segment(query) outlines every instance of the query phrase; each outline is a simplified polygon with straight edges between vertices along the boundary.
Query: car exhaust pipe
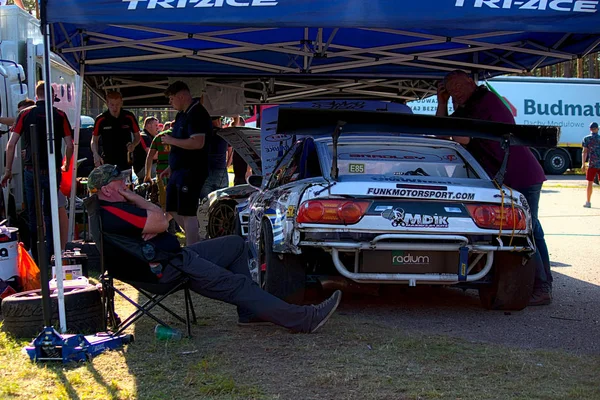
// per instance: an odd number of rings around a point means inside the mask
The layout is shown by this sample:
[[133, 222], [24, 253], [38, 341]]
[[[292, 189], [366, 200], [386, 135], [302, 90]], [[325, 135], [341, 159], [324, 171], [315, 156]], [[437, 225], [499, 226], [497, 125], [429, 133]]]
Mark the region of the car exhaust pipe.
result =
[[361, 284], [340, 276], [320, 276], [316, 278], [322, 290], [327, 291], [341, 290], [346, 293], [352, 293], [365, 294], [373, 296], [379, 296], [380, 284]]

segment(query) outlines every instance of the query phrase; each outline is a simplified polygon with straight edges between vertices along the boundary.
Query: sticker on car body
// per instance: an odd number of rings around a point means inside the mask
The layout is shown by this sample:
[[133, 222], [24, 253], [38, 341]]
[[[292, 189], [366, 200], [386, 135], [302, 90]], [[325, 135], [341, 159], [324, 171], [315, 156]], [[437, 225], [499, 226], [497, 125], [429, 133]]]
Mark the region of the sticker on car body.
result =
[[383, 196], [404, 197], [413, 198], [434, 199], [457, 200], [475, 200], [475, 193], [469, 192], [457, 192], [441, 190], [424, 190], [410, 189], [388, 188], [367, 188], [367, 195]]
[[418, 213], [411, 213], [405, 212], [405, 210], [401, 208], [397, 208], [393, 209], [389, 209], [382, 212], [381, 216], [386, 219], [390, 220], [393, 227], [423, 228], [449, 228], [448, 218], [447, 216], [433, 215]]
[[294, 218], [296, 213], [295, 207], [293, 206], [288, 206], [287, 209], [286, 214], [286, 218]]
[[349, 173], [358, 173], [362, 174], [365, 173], [365, 164], [361, 164], [351, 163], [349, 165]]

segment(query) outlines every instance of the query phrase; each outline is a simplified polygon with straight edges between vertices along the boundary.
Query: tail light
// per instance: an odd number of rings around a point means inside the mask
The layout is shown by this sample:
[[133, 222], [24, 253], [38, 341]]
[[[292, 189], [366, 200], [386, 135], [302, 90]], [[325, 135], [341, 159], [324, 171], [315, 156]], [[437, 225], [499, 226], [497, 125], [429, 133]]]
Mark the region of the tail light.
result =
[[497, 205], [477, 205], [475, 204], [466, 206], [476, 225], [481, 228], [486, 229], [500, 229], [500, 228], [509, 230], [513, 229], [518, 230], [523, 230], [527, 228], [526, 219], [526, 215], [523, 209], [515, 207], [514, 209], [510, 206], [504, 206], [503, 209]]
[[357, 223], [364, 215], [371, 203], [370, 201], [355, 201], [343, 199], [329, 199], [325, 200], [310, 200], [302, 203], [298, 210], [297, 219], [297, 223], [343, 224], [347, 225]]

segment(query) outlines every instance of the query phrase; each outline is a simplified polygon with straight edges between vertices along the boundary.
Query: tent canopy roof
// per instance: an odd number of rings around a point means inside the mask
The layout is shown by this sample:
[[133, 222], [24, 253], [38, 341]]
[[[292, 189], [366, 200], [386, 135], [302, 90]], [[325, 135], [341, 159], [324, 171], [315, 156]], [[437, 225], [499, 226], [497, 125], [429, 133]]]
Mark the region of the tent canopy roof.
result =
[[243, 82], [250, 102], [283, 102], [305, 98], [374, 97], [403, 100], [432, 95], [432, 82], [451, 70], [460, 69], [485, 77], [513, 73], [526, 73], [538, 67], [569, 60], [595, 51], [600, 43], [600, 21], [598, 0], [426, 0], [408, 3], [389, 0], [328, 0], [48, 0], [48, 20], [52, 25], [53, 49], [76, 69], [85, 68], [86, 81], [95, 89], [120, 88], [129, 104], [164, 103], [160, 95], [167, 84], [166, 77], [187, 76], [207, 77], [206, 84], [222, 85], [234, 81]]

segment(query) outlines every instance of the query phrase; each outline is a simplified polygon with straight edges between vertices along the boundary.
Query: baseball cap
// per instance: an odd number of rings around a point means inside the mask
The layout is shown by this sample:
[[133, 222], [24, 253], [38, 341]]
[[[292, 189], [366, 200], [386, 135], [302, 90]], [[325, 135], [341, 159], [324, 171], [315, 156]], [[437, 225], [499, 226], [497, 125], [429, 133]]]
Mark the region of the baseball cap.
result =
[[87, 185], [89, 193], [97, 193], [100, 188], [108, 184], [113, 181], [126, 179], [130, 177], [130, 171], [121, 171], [114, 165], [108, 164], [104, 164], [92, 170], [88, 177]]
[[589, 128], [591, 129], [598, 128], [599, 126], [597, 122], [593, 122], [591, 123]]

